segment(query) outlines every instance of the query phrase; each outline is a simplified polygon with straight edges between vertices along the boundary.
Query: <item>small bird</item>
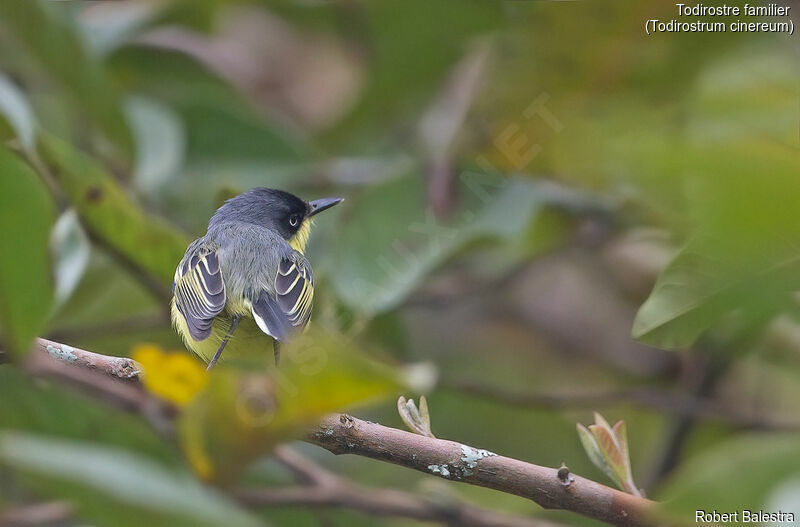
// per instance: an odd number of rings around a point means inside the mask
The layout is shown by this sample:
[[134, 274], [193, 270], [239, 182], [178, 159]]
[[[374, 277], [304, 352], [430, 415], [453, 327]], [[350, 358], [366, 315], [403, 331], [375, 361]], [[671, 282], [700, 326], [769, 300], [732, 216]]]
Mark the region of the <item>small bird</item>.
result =
[[314, 280], [311, 267], [304, 254], [314, 216], [341, 202], [343, 198], [327, 198], [306, 202], [288, 192], [267, 188], [255, 188], [226, 201], [211, 218], [205, 235], [191, 243], [176, 270], [172, 288], [171, 316], [174, 326], [189, 348], [208, 364], [208, 371], [216, 364], [227, 345], [230, 356], [251, 354], [272, 340], [275, 362], [279, 362], [281, 344], [305, 327], [311, 316]]

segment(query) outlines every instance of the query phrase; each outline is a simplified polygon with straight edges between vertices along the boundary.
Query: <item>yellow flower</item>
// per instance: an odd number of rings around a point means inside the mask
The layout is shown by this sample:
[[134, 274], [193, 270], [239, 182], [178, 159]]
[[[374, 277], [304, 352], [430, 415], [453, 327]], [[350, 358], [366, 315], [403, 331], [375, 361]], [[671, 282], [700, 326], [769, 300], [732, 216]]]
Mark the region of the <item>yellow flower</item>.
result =
[[143, 343], [135, 346], [132, 351], [131, 357], [141, 364], [144, 372], [142, 378], [145, 388], [162, 398], [171, 402], [180, 407], [187, 405], [197, 394], [205, 388], [208, 377], [202, 365], [183, 352], [176, 351], [170, 352], [155, 344]]

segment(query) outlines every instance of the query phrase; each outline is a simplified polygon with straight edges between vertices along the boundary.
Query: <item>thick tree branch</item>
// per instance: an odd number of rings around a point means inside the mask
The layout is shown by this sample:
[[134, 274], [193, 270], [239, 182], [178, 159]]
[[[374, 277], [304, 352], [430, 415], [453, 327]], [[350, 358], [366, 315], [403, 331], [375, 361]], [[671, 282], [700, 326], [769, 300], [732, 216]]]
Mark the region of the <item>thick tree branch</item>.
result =
[[572, 474], [566, 481], [558, 477], [558, 469], [539, 466], [474, 448], [452, 441], [426, 437], [372, 423], [342, 414], [325, 417], [318, 429], [308, 436], [307, 440], [324, 448], [335, 454], [354, 454], [400, 465], [447, 479], [485, 487], [530, 499], [545, 508], [570, 510], [618, 526], [646, 525], [650, 523], [650, 514], [656, 503], [605, 486]]
[[[651, 524], [650, 515], [656, 504], [575, 475], [509, 458], [452, 441], [427, 437], [365, 421], [343, 414], [334, 414], [325, 418], [305, 440], [337, 454], [354, 454], [396, 464], [448, 479], [484, 487], [530, 499], [545, 508], [568, 510], [615, 525], [636, 526]], [[62, 351], [76, 350], [57, 343], [40, 340], [37, 344], [37, 351], [31, 354], [25, 367], [33, 373], [59, 378], [88, 387], [128, 409], [147, 413], [152, 410], [154, 398], [138, 383], [111, 376], [120, 373], [120, 359], [85, 352], [81, 360], [66, 360], [57, 353], [51, 353], [54, 347]], [[379, 503], [394, 504], [396, 513], [421, 505], [410, 501], [410, 496], [387, 491], [367, 497], [361, 496], [355, 502], [353, 486], [341, 494], [324, 494], [318, 498], [305, 498], [305, 504], [323, 506], [352, 504], [365, 511]], [[284, 451], [278, 450], [279, 459], [312, 484], [325, 487], [330, 482], [313, 469], [302, 465]], [[300, 493], [290, 489], [280, 494], [274, 494], [278, 490], [240, 496], [246, 501], [259, 501], [265, 504], [271, 500], [286, 503], [299, 498]], [[139, 373], [134, 366], [130, 374], [135, 377]], [[425, 510], [433, 515], [430, 504]], [[170, 415], [160, 411], [159, 416]], [[467, 511], [479, 515], [478, 511]]]

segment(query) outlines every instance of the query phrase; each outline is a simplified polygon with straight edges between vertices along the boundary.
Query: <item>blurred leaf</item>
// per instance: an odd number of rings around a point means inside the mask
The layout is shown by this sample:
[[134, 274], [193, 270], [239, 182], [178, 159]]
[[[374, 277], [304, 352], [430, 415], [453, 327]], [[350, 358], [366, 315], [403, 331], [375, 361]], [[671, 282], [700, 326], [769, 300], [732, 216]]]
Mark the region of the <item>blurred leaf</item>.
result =
[[[23, 148], [29, 151], [33, 149], [35, 141], [35, 118], [25, 96], [11, 80], [0, 72], [0, 118], [0, 140], [4, 141], [8, 138], [17, 137]], [[8, 127], [8, 133], [3, 129]]]
[[705, 254], [695, 252], [697, 246], [703, 247], [700, 241], [682, 250], [659, 276], [652, 293], [639, 310], [633, 325], [632, 335], [639, 340], [668, 349], [678, 349], [687, 348], [731, 306], [736, 295], [731, 291], [726, 291], [725, 284], [721, 284], [716, 277], [723, 274], [724, 265], [721, 261], [710, 259]]
[[299, 177], [308, 178], [309, 166], [314, 157], [303, 141], [264, 117], [230, 85], [192, 57], [183, 53], [157, 47], [125, 46], [110, 58], [110, 65], [117, 76], [123, 80], [127, 90], [166, 104], [181, 122], [184, 145], [181, 170], [165, 181], [151, 197], [167, 210], [180, 214], [180, 223], [196, 230], [204, 230], [210, 215], [215, 210], [214, 193], [221, 188], [235, 188], [241, 191], [257, 186], [290, 188]]
[[61, 305], [67, 300], [76, 288], [86, 270], [90, 255], [90, 243], [88, 237], [81, 227], [78, 217], [74, 209], [70, 209], [61, 214], [53, 227], [50, 243], [53, 256], [55, 280], [55, 299], [56, 305]]
[[91, 398], [68, 392], [63, 387], [32, 378], [21, 370], [3, 365], [0, 369], [0, 384], [4, 403], [0, 405], [0, 429], [20, 431], [76, 440], [91, 437], [95, 442], [132, 450], [162, 462], [180, 464], [181, 458], [176, 448], [155, 434], [152, 428], [141, 418], [118, 410]]
[[116, 154], [124, 161], [130, 161], [132, 149], [132, 140], [123, 116], [114, 85], [107, 76], [101, 65], [88, 56], [75, 29], [63, 20], [59, 20], [51, 6], [38, 0], [4, 0], [0, 5], [0, 23], [8, 36], [12, 34], [23, 56], [25, 71], [19, 73], [31, 75], [30, 67], [33, 63], [39, 68], [36, 73], [44, 72], [58, 87], [65, 90], [74, 106], [79, 108], [116, 148]]
[[[362, 5], [363, 12], [348, 13], [350, 19], [362, 22], [351, 28], [348, 37], [358, 41], [365, 49], [368, 59], [369, 72], [368, 83], [353, 111], [340, 123], [324, 134], [324, 141], [337, 145], [356, 139], [375, 143], [376, 134], [401, 119], [406, 123], [415, 119], [431, 95], [441, 84], [450, 68], [467, 52], [470, 39], [499, 27], [504, 22], [502, 4], [476, 0], [427, 2], [398, 0], [367, 2]], [[441, 20], [448, 20], [447, 31], [442, 31]]]
[[767, 316], [788, 304], [792, 292], [800, 287], [800, 226], [796, 222], [794, 206], [800, 199], [800, 182], [796, 176], [800, 168], [800, 156], [793, 150], [767, 144], [746, 144], [699, 148], [683, 155], [694, 231], [686, 246], [660, 275], [652, 293], [639, 311], [633, 326], [633, 336], [645, 342], [667, 348], [684, 348], [690, 346], [700, 334], [730, 314], [738, 312], [746, 320]]
[[89, 9], [83, 10], [76, 20], [84, 41], [95, 56], [104, 57], [113, 52], [135, 36], [143, 28], [157, 16], [161, 10], [167, 8], [172, 2], [126, 2], [114, 4], [95, 4]]
[[[715, 128], [713, 121], [702, 127], [693, 122], [697, 113], [710, 117], [749, 116], [746, 122], [764, 125], [750, 130], [785, 129], [796, 109], [796, 102], [782, 111], [775, 102], [792, 100], [784, 80], [796, 76], [796, 67], [783, 58], [792, 52], [788, 41], [761, 34], [719, 33], [711, 40], [703, 33], [686, 34], [680, 39], [652, 39], [641, 30], [642, 19], [673, 19], [676, 4], [662, 1], [643, 3], [631, 0], [589, 2], [505, 2], [506, 14], [514, 23], [497, 35], [497, 48], [503, 51], [494, 55], [491, 76], [476, 109], [481, 112], [475, 123], [489, 123], [483, 154], [496, 168], [553, 174], [558, 178], [595, 188], [612, 188], [638, 206], [635, 212], [649, 222], [685, 229], [683, 190], [673, 169], [688, 136], [693, 140], [700, 136], [696, 131]], [[741, 109], [724, 101], [744, 100], [748, 96], [729, 93], [729, 85], [749, 83], [750, 106]], [[783, 63], [783, 70], [770, 72], [762, 86], [755, 62]], [[740, 49], [745, 51], [747, 74], [734, 75]], [[726, 76], [716, 75], [717, 62], [725, 61]], [[749, 48], [764, 50], [764, 54], [753, 59]]]
[[[767, 499], [763, 511], [774, 512], [780, 511], [793, 514], [795, 519], [800, 518], [800, 475], [780, 483], [771, 493]], [[787, 521], [783, 523], [788, 527], [791, 524]]]
[[48, 192], [37, 175], [8, 149], [0, 145], [0, 226], [2, 230], [3, 246], [0, 252], [0, 322], [6, 342], [11, 351], [19, 355], [24, 354], [33, 338], [42, 329], [50, 311], [53, 298], [53, 285], [48, 248], [49, 237], [54, 218], [54, 207]]
[[159, 15], [157, 22], [162, 25], [179, 25], [188, 27], [199, 31], [210, 32], [214, 29], [217, 20], [221, 10], [225, 7], [236, 2], [231, 0], [173, 0], [165, 4], [165, 7]]
[[186, 157], [188, 161], [201, 160], [265, 160], [274, 163], [301, 160], [307, 155], [301, 144], [285, 131], [273, 126], [260, 116], [249, 103], [226, 82], [192, 57], [180, 52], [154, 47], [138, 47], [131, 46], [122, 49], [110, 58], [110, 65], [116, 75], [124, 80], [127, 89], [163, 101], [181, 117], [186, 137]]
[[202, 159], [206, 158], [246, 160], [260, 159], [274, 163], [283, 163], [299, 160], [303, 148], [288, 135], [271, 126], [250, 109], [237, 104], [219, 105], [214, 101], [201, 102], [187, 101], [178, 107], [184, 117], [188, 134], [188, 146], [189, 154], [196, 158]]
[[689, 100], [692, 110], [688, 131], [689, 138], [695, 143], [714, 143], [740, 141], [749, 141], [757, 137], [759, 141], [770, 140], [793, 146], [797, 141], [797, 105], [798, 89], [797, 84], [798, 70], [793, 50], [788, 47], [761, 44], [743, 48], [737, 53], [711, 64], [700, 72], [694, 94]]
[[172, 280], [176, 264], [182, 257], [189, 239], [170, 225], [139, 208], [125, 193], [115, 180], [93, 161], [64, 142], [51, 136], [42, 136], [40, 146], [43, 159], [52, 168], [57, 182], [69, 198], [90, 234], [164, 287], [165, 294]]
[[142, 97], [132, 97], [127, 102], [125, 108], [134, 136], [136, 147], [136, 159], [134, 167], [134, 183], [140, 189], [148, 193], [153, 193], [161, 187], [168, 178], [177, 174], [182, 164], [186, 140], [183, 125], [178, 115], [167, 106], [153, 99]]
[[739, 511], [746, 509], [754, 511], [764, 509], [771, 494], [790, 478], [800, 476], [800, 440], [796, 437], [784, 436], [751, 435], [730, 441], [685, 463], [670, 480], [659, 496], [663, 502], [663, 510], [676, 521], [686, 524], [694, 524], [695, 510]]
[[[263, 373], [263, 362], [237, 368], [222, 363], [212, 371], [208, 388], [193, 401], [183, 415], [180, 423], [181, 441], [187, 456], [200, 477], [230, 484], [248, 463], [269, 452], [278, 443], [294, 437], [325, 415], [375, 401], [393, 394], [401, 387], [404, 378], [392, 369], [369, 358], [351, 342], [340, 337], [311, 328], [303, 336], [284, 348], [280, 368]], [[261, 360], [272, 359], [266, 352]]]
[[522, 179], [505, 180], [495, 177], [464, 173], [465, 203], [451, 221], [439, 221], [425, 206], [426, 191], [422, 179], [415, 174], [398, 178], [372, 186], [344, 204], [351, 209], [341, 215], [346, 219], [336, 226], [337, 241], [320, 254], [325, 268], [332, 270], [326, 276], [340, 297], [348, 306], [361, 313], [372, 315], [394, 308], [434, 269], [460, 250], [482, 241], [507, 241], [516, 239], [526, 234], [531, 223], [537, 220], [548, 202], [563, 205], [581, 201], [578, 193], [553, 193], [548, 184]]
[[255, 518], [213, 490], [200, 484], [187, 473], [166, 468], [150, 460], [127, 451], [84, 442], [71, 442], [18, 433], [6, 432], [0, 435], [0, 460], [11, 467], [52, 483], [45, 492], [55, 498], [69, 497], [76, 501], [80, 511], [90, 519], [101, 524], [130, 525], [196, 526], [201, 525], [213, 526], [226, 525], [247, 527], [261, 525]]
[[168, 352], [155, 344], [142, 343], [135, 346], [131, 354], [131, 358], [138, 362], [143, 369], [142, 382], [147, 390], [172, 403], [178, 408], [182, 408], [191, 402], [196, 395], [204, 389], [207, 384], [208, 380], [204, 365], [184, 351], [176, 351]]

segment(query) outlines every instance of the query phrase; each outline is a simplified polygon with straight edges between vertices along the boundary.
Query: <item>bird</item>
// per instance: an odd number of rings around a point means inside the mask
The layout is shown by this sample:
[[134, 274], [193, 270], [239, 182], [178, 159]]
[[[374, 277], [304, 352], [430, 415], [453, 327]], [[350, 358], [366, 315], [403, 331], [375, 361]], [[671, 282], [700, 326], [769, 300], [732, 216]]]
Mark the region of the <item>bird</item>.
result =
[[227, 200], [211, 217], [206, 234], [189, 245], [174, 274], [170, 307], [173, 325], [189, 349], [208, 364], [207, 370], [211, 371], [227, 347], [226, 357], [257, 354], [271, 339], [276, 367], [280, 358], [280, 345], [302, 331], [308, 323], [311, 315], [314, 290], [314, 278], [311, 265], [304, 255], [314, 217], [319, 213], [340, 203], [344, 198], [335, 197], [306, 201], [286, 191], [259, 186]]

